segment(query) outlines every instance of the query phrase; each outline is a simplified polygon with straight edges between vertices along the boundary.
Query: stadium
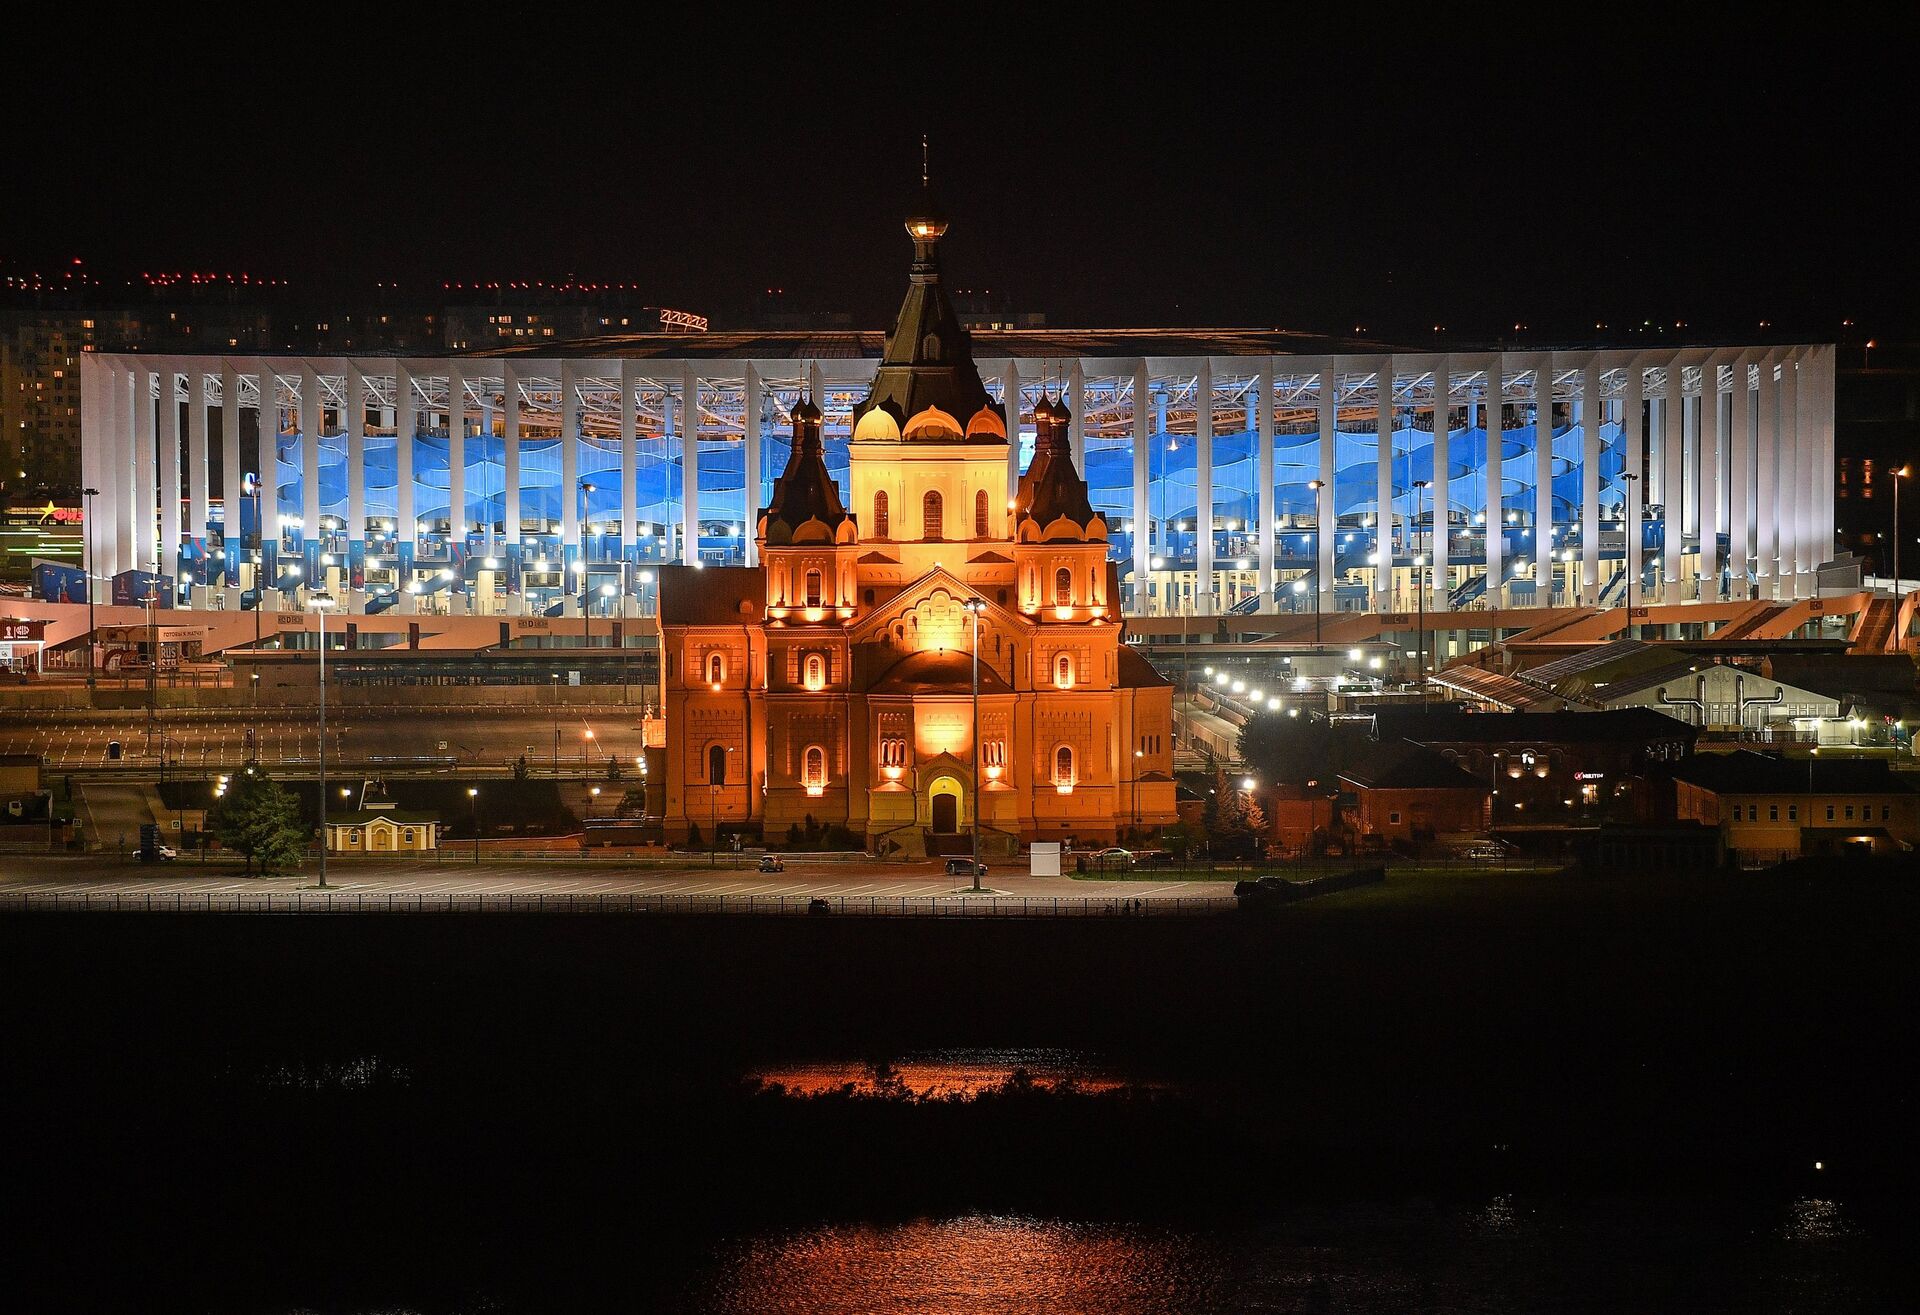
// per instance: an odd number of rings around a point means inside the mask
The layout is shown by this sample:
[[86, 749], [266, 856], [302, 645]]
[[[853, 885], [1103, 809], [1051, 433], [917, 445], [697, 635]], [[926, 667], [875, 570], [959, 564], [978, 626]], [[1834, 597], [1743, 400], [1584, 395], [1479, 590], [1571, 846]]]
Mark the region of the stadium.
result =
[[[975, 349], [996, 404], [1017, 397], [1020, 419], [1008, 471], [1010, 490], [1033, 453], [1032, 407], [1046, 392], [1064, 393], [1073, 409], [1072, 444], [1105, 518], [1129, 615], [1397, 612], [1793, 599], [1813, 596], [1832, 541], [1833, 352], [1821, 346], [1519, 354], [1294, 354], [1284, 333], [982, 331]], [[787, 459], [789, 413], [806, 389], [825, 409], [828, 469], [844, 487], [851, 414], [878, 366], [880, 335], [650, 335], [578, 344], [585, 354], [379, 359], [85, 357], [83, 473], [95, 494], [87, 543], [94, 580], [115, 582], [116, 599], [195, 608], [296, 610], [321, 585], [349, 612], [524, 616], [645, 615], [653, 564], [752, 564], [752, 522]]]

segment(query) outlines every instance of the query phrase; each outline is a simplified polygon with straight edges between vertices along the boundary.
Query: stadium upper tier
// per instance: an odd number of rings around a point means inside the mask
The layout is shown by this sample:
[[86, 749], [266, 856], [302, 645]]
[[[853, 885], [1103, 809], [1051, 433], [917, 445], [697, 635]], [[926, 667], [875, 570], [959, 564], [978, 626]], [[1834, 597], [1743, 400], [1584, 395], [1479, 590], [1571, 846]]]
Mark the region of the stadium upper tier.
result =
[[[1105, 520], [1130, 611], [1396, 610], [1509, 604], [1807, 596], [1832, 544], [1832, 349], [1821, 345], [1549, 353], [1323, 354], [1352, 345], [1265, 331], [1050, 332], [979, 332], [974, 350], [995, 405], [1019, 399], [1008, 491], [1033, 454], [1032, 408], [1048, 390], [1068, 394], [1075, 456]], [[824, 408], [827, 466], [845, 492], [852, 410], [875, 376], [880, 334], [637, 336], [476, 356], [394, 359], [87, 356], [82, 364], [85, 481], [98, 492], [88, 534], [94, 574], [215, 607], [287, 603], [323, 580], [349, 607], [556, 613], [591, 597], [597, 612], [627, 613], [643, 603], [651, 562], [752, 562], [754, 522], [788, 456], [789, 411], [806, 391]]]

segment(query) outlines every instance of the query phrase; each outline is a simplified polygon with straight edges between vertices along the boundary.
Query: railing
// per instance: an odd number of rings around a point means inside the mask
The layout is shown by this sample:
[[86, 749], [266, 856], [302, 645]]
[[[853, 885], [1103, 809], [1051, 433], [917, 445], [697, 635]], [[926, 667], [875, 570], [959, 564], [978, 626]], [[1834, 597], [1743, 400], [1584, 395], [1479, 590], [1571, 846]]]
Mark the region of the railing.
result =
[[30, 913], [103, 913], [305, 915], [534, 914], [713, 916], [808, 916], [823, 904], [828, 915], [905, 918], [1195, 917], [1220, 915], [1237, 910], [1238, 900], [1229, 896], [1143, 899], [1094, 897], [711, 895], [575, 894], [404, 894], [343, 891], [335, 894], [297, 892], [44, 892], [0, 893], [0, 915]]

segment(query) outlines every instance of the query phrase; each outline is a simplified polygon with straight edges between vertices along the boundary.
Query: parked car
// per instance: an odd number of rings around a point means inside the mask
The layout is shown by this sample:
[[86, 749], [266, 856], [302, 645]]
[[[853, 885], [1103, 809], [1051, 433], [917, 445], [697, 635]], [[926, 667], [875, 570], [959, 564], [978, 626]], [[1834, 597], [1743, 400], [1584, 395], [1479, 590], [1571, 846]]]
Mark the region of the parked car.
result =
[[1094, 851], [1088, 856], [1089, 866], [1099, 870], [1129, 869], [1134, 865], [1135, 859], [1133, 852], [1122, 847], [1113, 846]]
[[758, 871], [762, 873], [773, 873], [784, 872], [785, 868], [784, 861], [781, 857], [773, 854], [763, 854], [759, 860]]
[[976, 867], [969, 858], [948, 858], [944, 867], [946, 874], [950, 876], [986, 875], [988, 871], [986, 863], [979, 863]]
[[809, 916], [821, 916], [830, 915], [832, 910], [831, 906], [826, 898], [815, 897], [810, 900], [807, 911]]

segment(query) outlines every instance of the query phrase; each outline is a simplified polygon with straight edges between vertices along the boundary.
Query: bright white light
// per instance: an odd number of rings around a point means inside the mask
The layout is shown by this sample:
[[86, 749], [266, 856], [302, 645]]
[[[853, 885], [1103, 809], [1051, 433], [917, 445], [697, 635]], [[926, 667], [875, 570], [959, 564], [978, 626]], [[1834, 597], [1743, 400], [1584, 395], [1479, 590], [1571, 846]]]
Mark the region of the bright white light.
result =
[[455, 572], [451, 569], [443, 569], [439, 576], [444, 580], [452, 580], [455, 576]]
[[614, 585], [610, 584], [605, 584], [601, 586], [600, 592], [604, 596], [611, 597], [616, 593], [616, 589]]
[[640, 571], [639, 576], [641, 583], [652, 583], [655, 578], [653, 571]]
[[1362, 656], [1362, 650], [1355, 648], [1348, 651], [1348, 659], [1352, 661], [1359, 661]]
[[1206, 666], [1203, 670], [1203, 674], [1208, 677], [1213, 676], [1215, 669], [1210, 666]]
[[1240, 788], [1244, 791], [1250, 791], [1254, 789], [1256, 783], [1252, 777], [1244, 777], [1240, 784]]
[[585, 566], [582, 562], [576, 561], [570, 564], [570, 570], [575, 574], [581, 574], [586, 570]]
[[1164, 569], [1165, 563], [1163, 558], [1157, 557], [1151, 558], [1151, 569], [1158, 570]]
[[1244, 682], [1236, 680], [1232, 684], [1231, 688], [1233, 693], [1243, 693], [1246, 687]]
[[485, 569], [492, 570], [498, 569], [498, 559], [490, 556], [483, 560]]
[[1292, 588], [1294, 593], [1299, 594], [1306, 592], [1307, 587], [1306, 583], [1303, 579], [1294, 581]]
[[1271, 711], [1278, 711], [1281, 706], [1281, 700], [1277, 697], [1270, 697], [1267, 702], [1268, 709]]

